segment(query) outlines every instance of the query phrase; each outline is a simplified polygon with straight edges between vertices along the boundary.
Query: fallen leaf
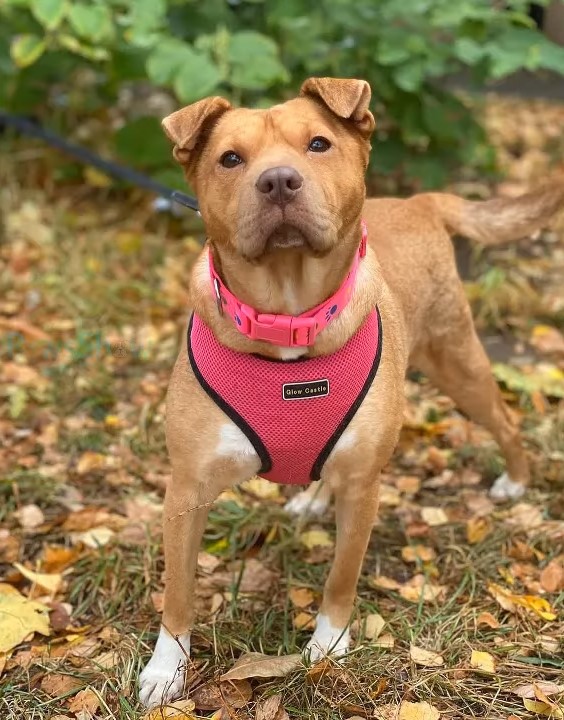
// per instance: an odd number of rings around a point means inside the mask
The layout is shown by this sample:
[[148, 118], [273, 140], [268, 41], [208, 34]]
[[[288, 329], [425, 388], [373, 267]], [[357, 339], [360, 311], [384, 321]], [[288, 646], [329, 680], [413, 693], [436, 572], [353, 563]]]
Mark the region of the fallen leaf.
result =
[[531, 345], [544, 354], [564, 356], [564, 337], [560, 331], [553, 327], [545, 325], [538, 325], [534, 327], [530, 340]]
[[51, 629], [49, 623], [49, 608], [41, 603], [30, 600], [17, 592], [15, 594], [0, 593], [0, 652], [7, 652], [18, 645], [35, 632], [41, 633], [41, 635], [51, 635]]
[[367, 640], [375, 640], [381, 633], [386, 623], [382, 616], [377, 613], [372, 613], [366, 616], [364, 634]]
[[314, 616], [306, 612], [299, 612], [293, 619], [293, 626], [298, 630], [303, 630], [314, 629], [315, 625], [315, 620]]
[[564, 685], [559, 685], [555, 683], [547, 681], [540, 681], [540, 680], [533, 683], [524, 684], [517, 687], [512, 690], [514, 694], [524, 698], [534, 699], [536, 697], [535, 690], [539, 689], [546, 695], [558, 694], [564, 691]]
[[557, 592], [564, 589], [564, 565], [562, 561], [554, 558], [541, 572], [540, 577], [540, 582], [544, 590], [551, 593]]
[[0, 563], [5, 563], [10, 564], [16, 561], [19, 557], [20, 541], [6, 529], [0, 529]]
[[81, 543], [93, 549], [95, 549], [107, 545], [116, 533], [114, 531], [106, 527], [96, 527], [84, 532], [75, 533], [71, 533], [71, 539], [73, 543]]
[[277, 694], [259, 702], [257, 705], [256, 710], [255, 720], [289, 720], [288, 715], [282, 705], [282, 696]]
[[405, 562], [414, 563], [419, 561], [424, 562], [431, 562], [436, 556], [435, 551], [431, 548], [419, 544], [417, 545], [411, 545], [403, 547], [401, 552], [402, 558]]
[[564, 718], [564, 711], [554, 704], [531, 700], [527, 698], [523, 698], [523, 703], [525, 708], [530, 711], [541, 715], [545, 715], [551, 718], [557, 718], [559, 719]]
[[239, 658], [231, 669], [221, 676], [221, 680], [237, 680], [258, 677], [284, 677], [301, 665], [301, 655], [297, 654], [282, 656], [270, 656], [259, 653], [247, 653]]
[[552, 621], [556, 619], [557, 615], [546, 599], [532, 595], [522, 595], [514, 594], [502, 587], [491, 582], [488, 586], [488, 591], [504, 609], [515, 613], [515, 607], [520, 606], [532, 612], [541, 618], [547, 621]]
[[85, 682], [74, 676], [70, 675], [50, 672], [43, 677], [40, 684], [41, 690], [51, 697], [60, 698], [71, 694], [80, 688], [84, 686]]
[[218, 567], [221, 563], [221, 559], [210, 553], [203, 551], [199, 551], [197, 558], [197, 563], [198, 569], [210, 574], [214, 572]]
[[437, 720], [441, 717], [439, 711], [432, 705], [426, 702], [418, 702], [414, 703], [406, 701], [403, 701], [400, 706], [398, 720]]
[[395, 487], [382, 482], [379, 491], [379, 503], [381, 506], [396, 507], [401, 504], [402, 500], [399, 490]]
[[439, 507], [423, 507], [421, 510], [421, 517], [428, 525], [432, 526], [440, 526], [445, 524], [449, 522], [449, 518], [443, 509]]
[[446, 587], [442, 585], [436, 585], [432, 583], [422, 574], [417, 574], [411, 580], [400, 587], [399, 592], [401, 597], [409, 601], [418, 603], [422, 600], [425, 602], [433, 602], [445, 594]]
[[49, 545], [44, 548], [41, 558], [41, 568], [43, 572], [50, 573], [57, 573], [67, 568], [75, 562], [81, 555], [81, 549], [74, 547], [70, 548], [54, 545]]
[[487, 612], [481, 612], [477, 619], [477, 625], [479, 626], [483, 625], [491, 628], [496, 629], [500, 627], [500, 623], [491, 613]]
[[416, 476], [401, 476], [397, 478], [396, 483], [397, 489], [401, 492], [407, 495], [414, 495], [418, 493], [420, 489], [421, 485], [421, 479]]
[[280, 498], [280, 486], [277, 484], [263, 478], [256, 476], [241, 484], [241, 488], [245, 491], [260, 499], [271, 500]]
[[141, 720], [165, 720], [169, 718], [177, 718], [180, 720], [195, 720], [195, 716], [191, 713], [195, 708], [195, 702], [191, 699], [186, 699], [170, 702], [165, 705], [154, 708], [143, 716]]
[[382, 575], [370, 579], [370, 583], [375, 587], [386, 590], [399, 590], [401, 587], [401, 583], [392, 578]]
[[100, 703], [99, 697], [92, 688], [88, 687], [76, 694], [69, 703], [69, 710], [77, 715], [80, 713], [86, 714], [86, 716], [93, 716], [99, 707]]
[[226, 681], [220, 683], [220, 689], [226, 705], [233, 708], [242, 708], [249, 702], [252, 697], [252, 688], [247, 679], [236, 680], [232, 680]]
[[416, 664], [425, 667], [441, 667], [444, 663], [443, 656], [438, 653], [424, 649], [413, 644], [410, 644], [410, 659]]
[[519, 529], [532, 530], [542, 525], [543, 521], [543, 509], [537, 506], [534, 506], [528, 503], [517, 503], [510, 511], [505, 522], [509, 525]]
[[196, 688], [191, 694], [192, 699], [195, 705], [195, 709], [206, 711], [224, 708], [240, 708], [247, 704], [252, 695], [252, 689], [250, 683], [246, 680], [232, 680], [218, 684], [213, 682], [209, 682]]
[[535, 391], [541, 392], [545, 395], [560, 398], [564, 397], [564, 373], [555, 366], [549, 363], [540, 363], [526, 370], [495, 362], [492, 367], [495, 377], [502, 383], [512, 390], [530, 395]]
[[372, 646], [384, 649], [393, 649], [395, 642], [395, 638], [389, 633], [384, 633], [372, 642]]
[[468, 520], [466, 527], [466, 536], [469, 544], [477, 544], [483, 541], [490, 533], [492, 529], [491, 521], [485, 517], [473, 517]]
[[475, 669], [488, 673], [495, 674], [495, 661], [493, 656], [486, 652], [472, 650], [470, 662], [470, 666]]
[[300, 541], [306, 548], [311, 549], [318, 547], [333, 547], [334, 543], [327, 531], [323, 530], [317, 530], [313, 529], [305, 532], [300, 535]]
[[22, 506], [15, 514], [21, 527], [27, 530], [32, 530], [42, 525], [45, 521], [44, 515], [41, 509], [35, 504], [27, 504], [29, 505]]
[[289, 592], [289, 596], [290, 600], [294, 606], [301, 609], [306, 608], [312, 604], [314, 600], [314, 596], [313, 591], [308, 588], [291, 588]]
[[95, 470], [99, 470], [105, 468], [107, 460], [106, 456], [100, 453], [91, 451], [87, 451], [82, 454], [77, 463], [76, 468], [77, 474], [84, 475]]
[[21, 564], [19, 563], [13, 563], [13, 566], [27, 579], [34, 584], [38, 585], [52, 594], [55, 594], [60, 588], [62, 581], [62, 575], [59, 573], [38, 573], [30, 570]]

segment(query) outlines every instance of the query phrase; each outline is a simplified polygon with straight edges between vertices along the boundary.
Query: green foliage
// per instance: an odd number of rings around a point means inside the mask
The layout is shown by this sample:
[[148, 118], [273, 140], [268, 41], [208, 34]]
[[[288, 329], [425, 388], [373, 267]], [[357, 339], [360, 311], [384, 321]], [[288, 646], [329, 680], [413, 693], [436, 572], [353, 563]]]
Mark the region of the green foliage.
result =
[[[0, 5], [0, 103], [17, 110], [37, 113], [45, 107], [70, 108], [71, 113], [58, 112], [58, 119], [114, 103], [124, 85], [144, 81], [173, 94], [180, 103], [189, 103], [211, 93], [225, 94], [235, 102], [259, 107], [290, 96], [309, 75], [330, 75], [366, 78], [372, 85], [379, 124], [373, 166], [379, 173], [394, 173], [398, 179], [416, 177], [429, 186], [444, 183], [447, 173], [465, 163], [483, 167], [492, 161], [482, 133], [466, 106], [445, 87], [442, 77], [465, 69], [479, 85], [521, 69], [537, 70], [548, 69], [564, 74], [564, 49], [551, 43], [531, 25], [525, 0], [509, 0], [501, 6], [488, 0], [325, 0], [314, 3], [304, 0], [5, 0]], [[136, 160], [136, 165], [156, 169], [162, 146], [156, 124], [141, 126], [137, 123], [124, 127], [116, 144], [122, 155]], [[84, 89], [84, 69], [94, 70], [96, 81]], [[139, 142], [137, 158], [133, 142]]]

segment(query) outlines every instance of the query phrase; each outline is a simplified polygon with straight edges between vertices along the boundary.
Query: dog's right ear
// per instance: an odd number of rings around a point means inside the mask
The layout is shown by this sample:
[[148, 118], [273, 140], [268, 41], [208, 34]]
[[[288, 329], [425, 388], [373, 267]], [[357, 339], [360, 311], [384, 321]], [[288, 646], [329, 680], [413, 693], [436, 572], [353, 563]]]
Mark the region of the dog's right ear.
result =
[[198, 143], [205, 129], [231, 107], [230, 103], [224, 98], [215, 96], [203, 99], [179, 110], [166, 117], [162, 121], [162, 126], [166, 135], [174, 144], [173, 155], [180, 164], [188, 166], [191, 159], [191, 155], [197, 147]]

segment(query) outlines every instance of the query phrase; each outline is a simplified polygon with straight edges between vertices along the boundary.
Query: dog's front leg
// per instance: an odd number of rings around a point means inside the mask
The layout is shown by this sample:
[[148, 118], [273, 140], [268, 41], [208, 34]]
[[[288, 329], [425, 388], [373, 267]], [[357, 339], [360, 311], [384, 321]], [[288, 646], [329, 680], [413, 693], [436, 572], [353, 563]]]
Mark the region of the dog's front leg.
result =
[[335, 487], [335, 500], [337, 537], [334, 561], [325, 585], [322, 603], [317, 618], [315, 631], [306, 649], [312, 661], [330, 653], [341, 655], [347, 651], [350, 638], [348, 625], [353, 608], [358, 580], [378, 508], [378, 482], [373, 478], [351, 478]]
[[153, 655], [140, 676], [140, 700], [148, 708], [171, 701], [181, 695], [184, 688], [185, 671], [190, 651], [190, 632], [194, 622], [194, 605], [193, 600], [198, 552], [208, 516], [209, 507], [224, 487], [216, 481], [198, 482], [189, 471], [181, 473], [173, 471], [173, 477], [165, 495], [163, 526], [165, 561], [165, 586], [164, 609], [160, 632]]

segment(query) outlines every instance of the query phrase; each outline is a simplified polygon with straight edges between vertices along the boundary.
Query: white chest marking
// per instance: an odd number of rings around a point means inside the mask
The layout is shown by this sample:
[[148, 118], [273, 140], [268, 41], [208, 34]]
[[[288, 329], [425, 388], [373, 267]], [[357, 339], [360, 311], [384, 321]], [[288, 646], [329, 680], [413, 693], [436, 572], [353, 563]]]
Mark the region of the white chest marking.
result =
[[356, 443], [357, 439], [357, 432], [353, 429], [347, 429], [340, 437], [335, 446], [332, 453], [338, 453], [343, 451], [348, 450], [353, 447]]
[[240, 429], [232, 421], [224, 424], [220, 427], [219, 436], [219, 442], [216, 447], [216, 455], [231, 457], [248, 457], [257, 456], [254, 448], [248, 439]]

